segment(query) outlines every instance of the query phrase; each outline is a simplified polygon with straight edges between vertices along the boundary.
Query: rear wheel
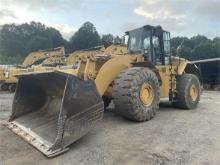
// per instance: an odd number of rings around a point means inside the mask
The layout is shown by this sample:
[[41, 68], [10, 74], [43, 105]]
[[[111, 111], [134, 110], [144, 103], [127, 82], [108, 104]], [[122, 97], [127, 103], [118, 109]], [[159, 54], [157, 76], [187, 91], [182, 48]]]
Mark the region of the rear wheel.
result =
[[7, 91], [9, 88], [8, 84], [4, 83], [0, 84], [0, 90], [5, 91]]
[[13, 93], [15, 92], [16, 88], [16, 84], [10, 84], [9, 87], [9, 91]]
[[197, 76], [193, 74], [185, 74], [177, 78], [177, 97], [175, 102], [173, 102], [173, 105], [179, 108], [188, 109], [192, 109], [196, 108], [197, 105], [200, 99], [200, 94], [201, 90], [200, 86], [200, 82]]
[[149, 120], [155, 116], [156, 112], [156, 111], [159, 107], [160, 95], [160, 87], [158, 79], [155, 73], [151, 70], [147, 68], [139, 67], [133, 67], [135, 68], [130, 68], [120, 73], [114, 82], [113, 91], [114, 102], [116, 110], [119, 114], [126, 118], [136, 121], [144, 121]]

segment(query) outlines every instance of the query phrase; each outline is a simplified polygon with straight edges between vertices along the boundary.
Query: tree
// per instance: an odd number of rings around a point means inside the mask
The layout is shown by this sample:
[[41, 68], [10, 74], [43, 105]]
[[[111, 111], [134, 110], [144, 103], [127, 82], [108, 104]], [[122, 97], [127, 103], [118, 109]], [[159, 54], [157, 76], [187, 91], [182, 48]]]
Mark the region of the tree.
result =
[[118, 36], [117, 35], [114, 39], [114, 43], [117, 44], [121, 44], [122, 43], [122, 39]]
[[217, 38], [214, 38], [212, 42], [214, 49], [214, 55], [215, 53], [214, 57], [216, 58], [220, 58], [220, 37], [215, 37]]
[[189, 39], [186, 37], [175, 37], [171, 39], [171, 45], [173, 49], [177, 49], [177, 48], [184, 40], [184, 46], [188, 41], [189, 43]]
[[46, 35], [48, 39], [49, 38], [52, 43], [52, 47], [56, 47], [65, 46], [66, 48], [67, 44], [67, 41], [64, 39], [63, 38], [59, 31], [53, 28], [47, 28], [45, 32], [45, 37]]
[[198, 35], [196, 36], [195, 36], [190, 39], [191, 43], [191, 48], [193, 48], [197, 46], [198, 45], [202, 44], [206, 44], [212, 41], [210, 40], [205, 36], [199, 35]]
[[70, 44], [71, 50], [78, 50], [87, 49], [93, 47], [98, 46], [100, 42], [100, 37], [95, 27], [92, 23], [88, 22], [85, 22], [76, 33], [72, 36], [70, 40]]
[[183, 47], [180, 52], [180, 56], [183, 58], [190, 60], [194, 59], [192, 57], [192, 51], [190, 47], [184, 46]]
[[101, 42], [101, 44], [105, 46], [106, 47], [107, 47], [113, 44], [114, 42], [114, 36], [111, 34], [104, 34], [106, 35], [102, 35]]
[[171, 39], [171, 49], [173, 53], [176, 53], [176, 51], [179, 45], [180, 46], [182, 44], [183, 49], [184, 47], [188, 49], [192, 49], [193, 47], [190, 39], [186, 37], [175, 37]]
[[49, 38], [44, 37], [40, 36], [33, 36], [35, 37], [31, 38], [27, 44], [27, 51], [30, 52], [41, 50], [47, 49], [49, 48], [53, 48], [53, 41]]
[[213, 37], [213, 42], [220, 45], [220, 37], [215, 37], [214, 39]]
[[24, 53], [24, 48], [25, 42], [22, 37], [19, 30], [15, 24], [11, 24], [9, 25], [4, 25], [1, 30], [0, 35], [0, 51], [1, 55], [10, 56], [16, 56], [20, 55]]
[[65, 46], [67, 45], [67, 41], [65, 41], [60, 33], [60, 32], [53, 28], [49, 28], [47, 27], [43, 24], [35, 22], [31, 22], [30, 24], [25, 23], [20, 25], [10, 24], [3, 25], [2, 29], [0, 31], [0, 56], [4, 56], [4, 57], [0, 59], [5, 59], [10, 57], [23, 58], [28, 54], [31, 52], [35, 51], [54, 47]]
[[217, 37], [212, 40], [211, 40], [206, 37], [201, 35], [197, 35], [189, 39], [185, 37], [175, 37], [171, 39], [172, 51], [174, 55], [176, 50], [176, 49], [181, 43], [184, 39], [184, 43], [182, 48], [180, 52], [181, 57], [185, 58], [189, 60], [200, 60], [204, 59], [215, 58], [220, 57], [220, 38], [218, 37]]
[[200, 44], [196, 46], [195, 47], [192, 51], [192, 60], [205, 59], [214, 58], [219, 57], [219, 53], [216, 52], [217, 49], [215, 47], [212, 43], [204, 43]]

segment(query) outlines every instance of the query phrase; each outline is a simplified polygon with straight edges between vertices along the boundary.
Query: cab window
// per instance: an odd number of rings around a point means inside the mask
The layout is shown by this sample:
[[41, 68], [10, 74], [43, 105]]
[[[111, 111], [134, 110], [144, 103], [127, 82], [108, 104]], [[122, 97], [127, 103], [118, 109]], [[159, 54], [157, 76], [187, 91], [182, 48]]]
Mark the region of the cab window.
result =
[[170, 62], [169, 57], [171, 53], [170, 46], [170, 33], [168, 32], [163, 32], [164, 51], [165, 55], [164, 53], [165, 63], [165, 64], [169, 64]]
[[159, 47], [159, 38], [154, 36], [153, 37], [152, 39], [153, 45], [156, 49], [157, 48]]
[[150, 47], [150, 37], [148, 37], [143, 40], [143, 45], [144, 49], [149, 49]]
[[136, 40], [136, 38], [134, 37], [132, 37], [130, 41], [130, 48], [133, 50], [137, 49], [136, 48], [136, 43], [137, 45]]

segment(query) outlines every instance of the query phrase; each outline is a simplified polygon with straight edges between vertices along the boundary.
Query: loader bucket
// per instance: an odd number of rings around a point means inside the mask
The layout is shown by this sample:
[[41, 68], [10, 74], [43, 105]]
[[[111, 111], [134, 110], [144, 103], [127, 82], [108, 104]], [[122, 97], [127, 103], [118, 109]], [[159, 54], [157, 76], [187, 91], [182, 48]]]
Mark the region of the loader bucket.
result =
[[52, 157], [60, 154], [68, 150], [68, 145], [69, 145], [86, 134], [94, 125], [96, 123], [102, 119], [103, 115], [104, 107], [102, 99], [98, 93], [94, 82], [89, 80], [85, 81], [74, 76], [58, 72], [53, 72], [49, 73], [45, 73], [28, 75], [22, 75], [19, 79], [12, 107], [12, 112], [7, 127], [39, 150], [48, 157]]

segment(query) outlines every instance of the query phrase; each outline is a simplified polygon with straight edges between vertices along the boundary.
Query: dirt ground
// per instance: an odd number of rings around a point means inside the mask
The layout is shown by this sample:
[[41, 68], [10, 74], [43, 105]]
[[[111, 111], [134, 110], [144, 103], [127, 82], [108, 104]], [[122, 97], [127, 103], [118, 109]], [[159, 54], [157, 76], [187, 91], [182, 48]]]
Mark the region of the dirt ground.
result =
[[138, 165], [143, 164], [159, 164], [204, 165], [220, 165], [220, 93], [213, 91], [205, 91], [202, 96], [201, 102], [196, 110], [179, 110], [172, 107], [169, 104], [163, 103], [158, 113], [154, 119], [148, 122], [141, 123], [137, 123], [126, 120], [115, 114], [112, 109], [105, 113], [104, 120], [99, 124], [87, 135], [72, 145], [69, 151], [62, 155], [51, 159], [47, 158], [12, 132], [3, 126], [4, 121], [7, 119], [10, 112], [13, 95], [5, 93], [0, 94], [0, 165], [11, 165], [15, 164], [24, 165], [34, 164], [49, 165], [70, 165], [74, 164], [78, 165], [113, 164], [134, 164]]

